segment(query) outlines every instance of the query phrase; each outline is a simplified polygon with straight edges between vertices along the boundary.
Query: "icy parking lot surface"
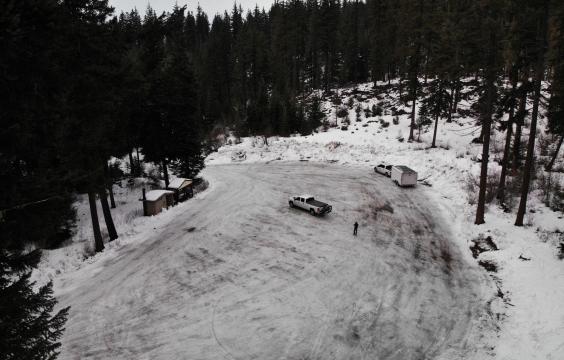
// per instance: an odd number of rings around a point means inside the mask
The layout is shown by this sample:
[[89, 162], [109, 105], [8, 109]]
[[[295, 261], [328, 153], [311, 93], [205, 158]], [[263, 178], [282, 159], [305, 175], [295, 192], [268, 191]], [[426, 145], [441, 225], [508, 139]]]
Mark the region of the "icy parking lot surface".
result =
[[[448, 227], [431, 201], [426, 197], [424, 188], [400, 189], [387, 178], [376, 174], [368, 167], [273, 162], [269, 164], [209, 166], [202, 175], [210, 181], [211, 189], [189, 202], [186, 211], [139, 244], [132, 243], [112, 257], [83, 268], [60, 281], [59, 302], [72, 307], [63, 342], [61, 359], [314, 359], [457, 359], [475, 356], [480, 317], [485, 303], [483, 292], [484, 275], [467, 263], [457, 247], [451, 243]], [[288, 208], [288, 196], [310, 193], [333, 206], [333, 212], [324, 217], [313, 217], [304, 211]], [[352, 235], [354, 221], [360, 224], [358, 237]]]

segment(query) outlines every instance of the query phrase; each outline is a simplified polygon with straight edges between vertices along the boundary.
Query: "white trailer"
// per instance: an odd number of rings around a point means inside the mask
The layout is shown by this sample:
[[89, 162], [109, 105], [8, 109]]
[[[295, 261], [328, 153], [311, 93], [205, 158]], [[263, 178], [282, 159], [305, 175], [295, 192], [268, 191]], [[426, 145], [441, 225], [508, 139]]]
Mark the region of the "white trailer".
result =
[[391, 179], [399, 186], [406, 187], [411, 186], [415, 186], [417, 183], [417, 174], [418, 173], [406, 166], [393, 166], [391, 172]]

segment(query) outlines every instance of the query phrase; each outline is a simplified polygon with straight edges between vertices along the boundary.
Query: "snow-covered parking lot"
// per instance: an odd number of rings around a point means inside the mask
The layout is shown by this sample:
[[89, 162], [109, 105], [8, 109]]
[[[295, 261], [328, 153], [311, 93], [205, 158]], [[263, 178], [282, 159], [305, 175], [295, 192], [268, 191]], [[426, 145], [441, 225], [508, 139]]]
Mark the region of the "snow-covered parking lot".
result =
[[[63, 340], [62, 359], [96, 358], [105, 359], [390, 359], [462, 358], [480, 353], [478, 335], [483, 329], [483, 312], [491, 289], [483, 289], [489, 280], [476, 264], [468, 263], [459, 246], [453, 244], [446, 221], [426, 194], [428, 188], [401, 189], [366, 165], [362, 167], [276, 161], [266, 164], [211, 165], [202, 174], [212, 186], [184, 206], [184, 212], [158, 228], [147, 240], [119, 248], [114, 256], [100, 259], [61, 277], [56, 285], [60, 305], [73, 305]], [[288, 208], [287, 197], [310, 192], [333, 206], [333, 212], [324, 217], [314, 217], [303, 211]], [[360, 224], [358, 237], [351, 236], [355, 220]]]

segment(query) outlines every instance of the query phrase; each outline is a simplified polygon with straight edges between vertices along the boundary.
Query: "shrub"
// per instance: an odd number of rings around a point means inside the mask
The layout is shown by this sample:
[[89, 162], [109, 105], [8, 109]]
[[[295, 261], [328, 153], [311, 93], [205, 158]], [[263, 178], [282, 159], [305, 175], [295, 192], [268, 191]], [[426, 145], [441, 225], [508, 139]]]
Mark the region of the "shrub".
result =
[[342, 118], [347, 117], [349, 112], [348, 109], [345, 107], [339, 107], [339, 108], [336, 113], [337, 117]]
[[558, 211], [563, 212], [564, 210], [564, 190], [561, 185], [559, 181], [555, 181], [553, 188], [552, 195], [549, 206], [554, 211]]
[[[499, 174], [497, 171], [487, 175], [486, 188], [486, 195], [485, 202], [488, 204], [495, 200], [497, 194], [497, 190], [499, 186]], [[465, 184], [466, 190], [468, 197], [469, 204], [473, 205], [477, 203], [478, 198], [479, 194], [479, 175], [469, 175]]]
[[381, 106], [378, 104], [374, 104], [372, 107], [372, 112], [374, 116], [381, 116], [383, 114], [383, 110]]

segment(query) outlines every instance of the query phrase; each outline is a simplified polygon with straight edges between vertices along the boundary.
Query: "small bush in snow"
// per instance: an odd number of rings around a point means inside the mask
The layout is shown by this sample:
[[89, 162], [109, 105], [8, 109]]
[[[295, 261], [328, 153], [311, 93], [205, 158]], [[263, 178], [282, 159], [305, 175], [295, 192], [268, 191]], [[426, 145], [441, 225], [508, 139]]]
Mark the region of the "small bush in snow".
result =
[[84, 243], [83, 250], [83, 259], [85, 260], [95, 255], [96, 253], [93, 245], [91, 241], [87, 241]]
[[394, 125], [398, 125], [399, 123], [399, 116], [397, 115], [395, 115], [393, 119], [393, 123]]
[[540, 156], [550, 156], [551, 152], [550, 149], [553, 142], [554, 141], [551, 141], [550, 137], [545, 135], [542, 131], [537, 134], [537, 142], [539, 150]]
[[542, 170], [538, 176], [537, 175], [536, 182], [536, 186], [541, 194], [542, 202], [549, 208], [551, 204], [551, 199], [554, 187], [555, 187], [555, 180], [550, 172], [546, 173]]
[[381, 116], [383, 114], [383, 110], [381, 106], [376, 104], [372, 106], [372, 112], [374, 116]]
[[524, 223], [525, 227], [530, 227], [534, 226], [534, 213], [530, 212], [526, 213], [525, 216]]
[[194, 179], [194, 194], [197, 194], [206, 190], [209, 186], [209, 182], [206, 180], [200, 177], [198, 177]]
[[481, 260], [478, 262], [480, 266], [482, 266], [486, 271], [491, 272], [497, 272], [498, 268], [496, 263], [491, 260]]
[[325, 145], [326, 148], [330, 150], [334, 150], [342, 145], [340, 142], [336, 141], [331, 141]]
[[382, 127], [382, 128], [386, 128], [389, 127], [390, 123], [382, 119], [380, 119], [380, 123]]
[[[488, 174], [486, 182], [486, 197], [485, 199], [486, 203], [492, 203], [496, 198], [497, 192], [499, 185], [499, 177], [500, 177], [498, 172], [493, 172]], [[469, 175], [466, 182], [465, 186], [468, 197], [468, 201], [470, 205], [476, 204], [478, 199], [479, 185], [480, 180], [478, 175]]]
[[342, 118], [348, 116], [348, 109], [345, 107], [339, 107], [339, 108], [336, 113], [337, 117]]
[[557, 211], [564, 212], [564, 190], [559, 181], [555, 181], [554, 186], [553, 184], [552, 195], [550, 201], [550, 207], [553, 211]]
[[349, 109], [352, 109], [354, 105], [354, 98], [352, 97], [351, 96], [348, 100], [347, 104]]

